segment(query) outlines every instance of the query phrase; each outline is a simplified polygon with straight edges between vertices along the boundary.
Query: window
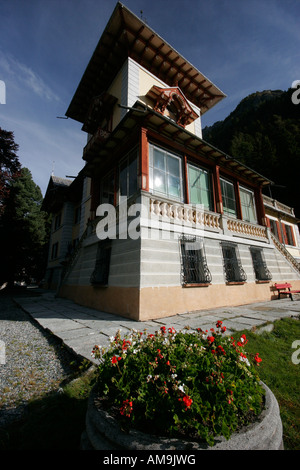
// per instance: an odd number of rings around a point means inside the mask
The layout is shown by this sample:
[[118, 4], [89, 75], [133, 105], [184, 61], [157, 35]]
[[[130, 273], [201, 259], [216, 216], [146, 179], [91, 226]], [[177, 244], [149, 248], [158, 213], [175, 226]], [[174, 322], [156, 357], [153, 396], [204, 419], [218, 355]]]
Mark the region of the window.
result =
[[53, 244], [52, 247], [51, 255], [51, 259], [54, 259], [58, 257], [58, 242], [57, 242]]
[[137, 155], [137, 148], [131, 152], [121, 161], [119, 169], [119, 196], [127, 196], [128, 198], [134, 194], [138, 190], [137, 179], [138, 168]]
[[284, 226], [286, 236], [285, 237], [286, 244], [293, 246], [295, 245], [292, 230], [294, 229], [289, 225], [283, 224]]
[[114, 190], [115, 192], [114, 183], [114, 173], [115, 172], [111, 171], [102, 179], [101, 186], [101, 203], [115, 204], [114, 203]]
[[261, 281], [268, 281], [272, 279], [272, 276], [270, 272], [267, 267], [266, 263], [263, 257], [263, 250], [260, 248], [255, 247], [251, 247], [250, 249], [255, 275], [256, 280]]
[[213, 201], [211, 181], [211, 177], [209, 172], [195, 166], [188, 164], [188, 174], [189, 196], [189, 202], [192, 204], [203, 204], [204, 208], [209, 210], [213, 210]]
[[74, 224], [78, 224], [80, 221], [81, 211], [81, 207], [79, 206], [75, 208], [74, 220]]
[[182, 236], [180, 240], [181, 253], [182, 267], [182, 283], [185, 285], [192, 284], [206, 284], [211, 282], [211, 274], [209, 270], [207, 265], [206, 258], [203, 241], [199, 239], [197, 241], [196, 237], [190, 237]]
[[61, 225], [61, 214], [62, 216], [61, 212], [55, 216], [54, 223], [54, 230], [57, 230]]
[[107, 240], [104, 240], [98, 243], [97, 252], [97, 256], [94, 270], [91, 276], [91, 283], [101, 285], [107, 285], [108, 281], [110, 264], [111, 252], [111, 241]]
[[270, 229], [273, 234], [274, 235], [279, 239], [278, 229], [276, 221], [273, 219], [269, 219], [270, 223]]
[[149, 154], [150, 160], [150, 189], [154, 192], [165, 196], [171, 199], [182, 200], [182, 185], [181, 162], [181, 158], [162, 149], [150, 145], [150, 150]]
[[221, 189], [223, 204], [223, 210], [225, 214], [236, 217], [237, 215], [236, 210], [236, 206], [235, 191], [233, 183], [230, 182], [222, 178], [220, 178]]
[[254, 193], [246, 188], [240, 187], [240, 196], [242, 212], [242, 216], [243, 220], [253, 223], [257, 223], [257, 218], [256, 213], [255, 202]]
[[222, 243], [223, 261], [225, 278], [228, 283], [235, 282], [246, 282], [247, 278], [246, 274], [241, 264], [239, 253], [237, 245], [228, 243]]

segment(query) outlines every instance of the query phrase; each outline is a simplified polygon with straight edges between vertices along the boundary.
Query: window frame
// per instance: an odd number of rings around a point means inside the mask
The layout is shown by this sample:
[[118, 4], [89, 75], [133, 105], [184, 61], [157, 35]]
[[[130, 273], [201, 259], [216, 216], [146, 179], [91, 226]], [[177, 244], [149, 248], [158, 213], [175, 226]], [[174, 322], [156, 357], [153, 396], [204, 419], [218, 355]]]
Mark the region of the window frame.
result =
[[[115, 173], [114, 169], [112, 169], [104, 175], [101, 179], [100, 198], [101, 204], [105, 204], [104, 203], [113, 205], [115, 200]], [[106, 201], [104, 198], [104, 181], [109, 179], [110, 177], [113, 183], [113, 192], [108, 192], [108, 197]], [[110, 196], [112, 196], [112, 201], [110, 200]]]
[[253, 268], [255, 275], [256, 281], [261, 282], [267, 282], [271, 280], [272, 279], [272, 275], [268, 268], [264, 257], [263, 248], [251, 246], [249, 249], [250, 250], [253, 267]]
[[295, 246], [293, 230], [293, 227], [290, 225], [286, 223], [282, 222], [286, 236], [287, 245], [290, 246]]
[[97, 251], [95, 264], [94, 269], [91, 275], [90, 280], [91, 284], [101, 286], [107, 286], [109, 277], [111, 257], [111, 251], [112, 247], [111, 240], [100, 240], [97, 245]]
[[[139, 187], [138, 181], [139, 165], [138, 151], [138, 147], [136, 146], [127, 153], [120, 161], [118, 165], [118, 182], [117, 201], [117, 205], [120, 201], [120, 197], [127, 197], [128, 200], [132, 196], [138, 191]], [[131, 182], [130, 173], [130, 164], [135, 161], [136, 163], [136, 186], [133, 192], [131, 192], [130, 187]], [[125, 170], [126, 168], [126, 194], [121, 194], [121, 172], [122, 172], [121, 168], [124, 163], [126, 163]]]
[[[221, 246], [223, 259], [223, 266], [225, 279], [227, 284], [243, 284], [247, 281], [247, 276], [242, 266], [238, 246], [237, 244], [229, 242], [221, 242]], [[230, 250], [232, 256], [227, 256]]]
[[[211, 274], [207, 264], [204, 241], [198, 237], [182, 235], [179, 239], [180, 247], [181, 269], [181, 274], [182, 286], [187, 287], [208, 286], [212, 280]], [[186, 245], [190, 245], [194, 243], [199, 246], [199, 248], [193, 249], [186, 249]]]
[[[180, 202], [184, 202], [184, 196], [183, 173], [183, 159], [181, 155], [172, 152], [165, 148], [159, 146], [149, 142], [149, 192], [162, 197], [168, 199]], [[164, 154], [164, 170], [158, 170], [163, 172], [165, 176], [166, 186], [167, 192], [161, 191], [154, 188], [154, 169], [155, 171], [154, 162], [154, 150], [158, 150]], [[168, 182], [168, 176], [175, 176], [166, 171], [167, 167], [166, 160], [167, 157], [174, 158], [178, 161], [179, 174], [180, 192], [180, 196], [177, 196], [170, 194]]]
[[[212, 175], [211, 171], [204, 168], [200, 166], [190, 162], [187, 162], [187, 181], [188, 189], [189, 203], [192, 204], [202, 204], [205, 209], [209, 211], [214, 211], [214, 199], [213, 186]], [[191, 190], [192, 188], [190, 182], [190, 175], [189, 171], [190, 169], [194, 169], [200, 172], [207, 175], [208, 183], [208, 188], [204, 189], [200, 186], [197, 188], [199, 188], [201, 192], [202, 195], [202, 191], [206, 191], [208, 195], [209, 205], [208, 207], [201, 202], [197, 203], [193, 202], [191, 196]]]
[[[253, 190], [248, 189], [248, 188], [241, 185], [239, 185], [240, 197], [241, 206], [241, 210], [242, 220], [246, 220], [245, 221], [250, 223], [257, 224], [258, 221], [257, 216], [256, 204], [255, 199], [255, 195]], [[251, 197], [253, 206], [254, 218], [254, 220], [251, 220], [246, 217], [243, 210], [244, 206], [247, 210], [249, 207], [250, 206], [245, 206], [243, 203], [241, 195], [242, 192], [247, 193], [252, 196]]]
[[53, 242], [51, 249], [51, 260], [57, 259], [58, 257], [59, 247], [59, 243], [58, 241], [54, 243]]
[[[220, 183], [222, 199], [223, 207], [223, 213], [229, 217], [237, 218], [238, 213], [237, 212], [237, 201], [235, 191], [235, 187], [234, 182], [227, 179], [221, 176], [220, 177]], [[222, 183], [225, 183], [231, 185], [233, 190], [234, 199], [231, 199], [234, 201], [235, 210], [234, 214], [228, 209], [225, 203], [225, 199], [230, 199], [232, 198], [227, 197], [226, 194], [224, 196], [223, 190]]]
[[278, 221], [275, 219], [268, 217], [270, 222], [270, 230], [273, 235], [279, 240], [279, 232]]
[[53, 231], [55, 231], [59, 229], [61, 227], [62, 223], [62, 211], [61, 211], [55, 215], [54, 220], [54, 224]]

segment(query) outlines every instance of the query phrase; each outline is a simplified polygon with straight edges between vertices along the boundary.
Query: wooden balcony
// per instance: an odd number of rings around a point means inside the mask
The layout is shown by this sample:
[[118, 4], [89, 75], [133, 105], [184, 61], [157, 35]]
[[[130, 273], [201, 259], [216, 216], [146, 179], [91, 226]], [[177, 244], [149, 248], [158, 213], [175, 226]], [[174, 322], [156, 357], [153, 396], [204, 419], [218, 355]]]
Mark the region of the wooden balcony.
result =
[[107, 131], [100, 128], [96, 131], [96, 132], [91, 138], [86, 145], [83, 150], [83, 159], [87, 161], [90, 161], [96, 156], [103, 145], [109, 137], [111, 133]]

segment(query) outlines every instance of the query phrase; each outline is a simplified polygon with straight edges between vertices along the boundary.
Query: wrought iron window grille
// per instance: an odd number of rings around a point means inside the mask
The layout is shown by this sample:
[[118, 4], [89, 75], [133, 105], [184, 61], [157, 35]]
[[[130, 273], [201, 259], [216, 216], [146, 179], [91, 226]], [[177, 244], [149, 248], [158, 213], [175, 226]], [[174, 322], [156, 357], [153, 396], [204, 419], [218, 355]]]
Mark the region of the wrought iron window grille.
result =
[[246, 282], [247, 276], [242, 266], [239, 253], [238, 246], [235, 244], [221, 243], [223, 256], [223, 265], [225, 278], [227, 283], [236, 282]]
[[181, 263], [181, 275], [182, 285], [187, 286], [185, 285], [207, 284], [211, 283], [212, 277], [207, 264], [205, 250], [203, 240], [194, 236], [186, 236], [182, 235], [179, 240], [180, 241]]
[[254, 272], [256, 280], [261, 281], [269, 281], [272, 279], [272, 275], [267, 266], [265, 260], [263, 256], [263, 250], [260, 248], [254, 247], [250, 247], [250, 251], [252, 259]]

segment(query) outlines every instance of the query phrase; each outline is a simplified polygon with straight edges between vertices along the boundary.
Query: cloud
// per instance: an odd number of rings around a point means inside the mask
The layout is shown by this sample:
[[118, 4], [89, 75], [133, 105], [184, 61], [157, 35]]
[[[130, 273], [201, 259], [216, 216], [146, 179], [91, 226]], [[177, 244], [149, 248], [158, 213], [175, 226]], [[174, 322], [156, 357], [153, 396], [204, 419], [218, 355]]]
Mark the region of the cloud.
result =
[[11, 80], [12, 78], [22, 86], [26, 86], [37, 95], [41, 98], [47, 101], [60, 101], [59, 96], [51, 90], [51, 89], [40, 76], [36, 73], [29, 67], [18, 60], [10, 54], [5, 54], [0, 49], [0, 67], [8, 76]]

